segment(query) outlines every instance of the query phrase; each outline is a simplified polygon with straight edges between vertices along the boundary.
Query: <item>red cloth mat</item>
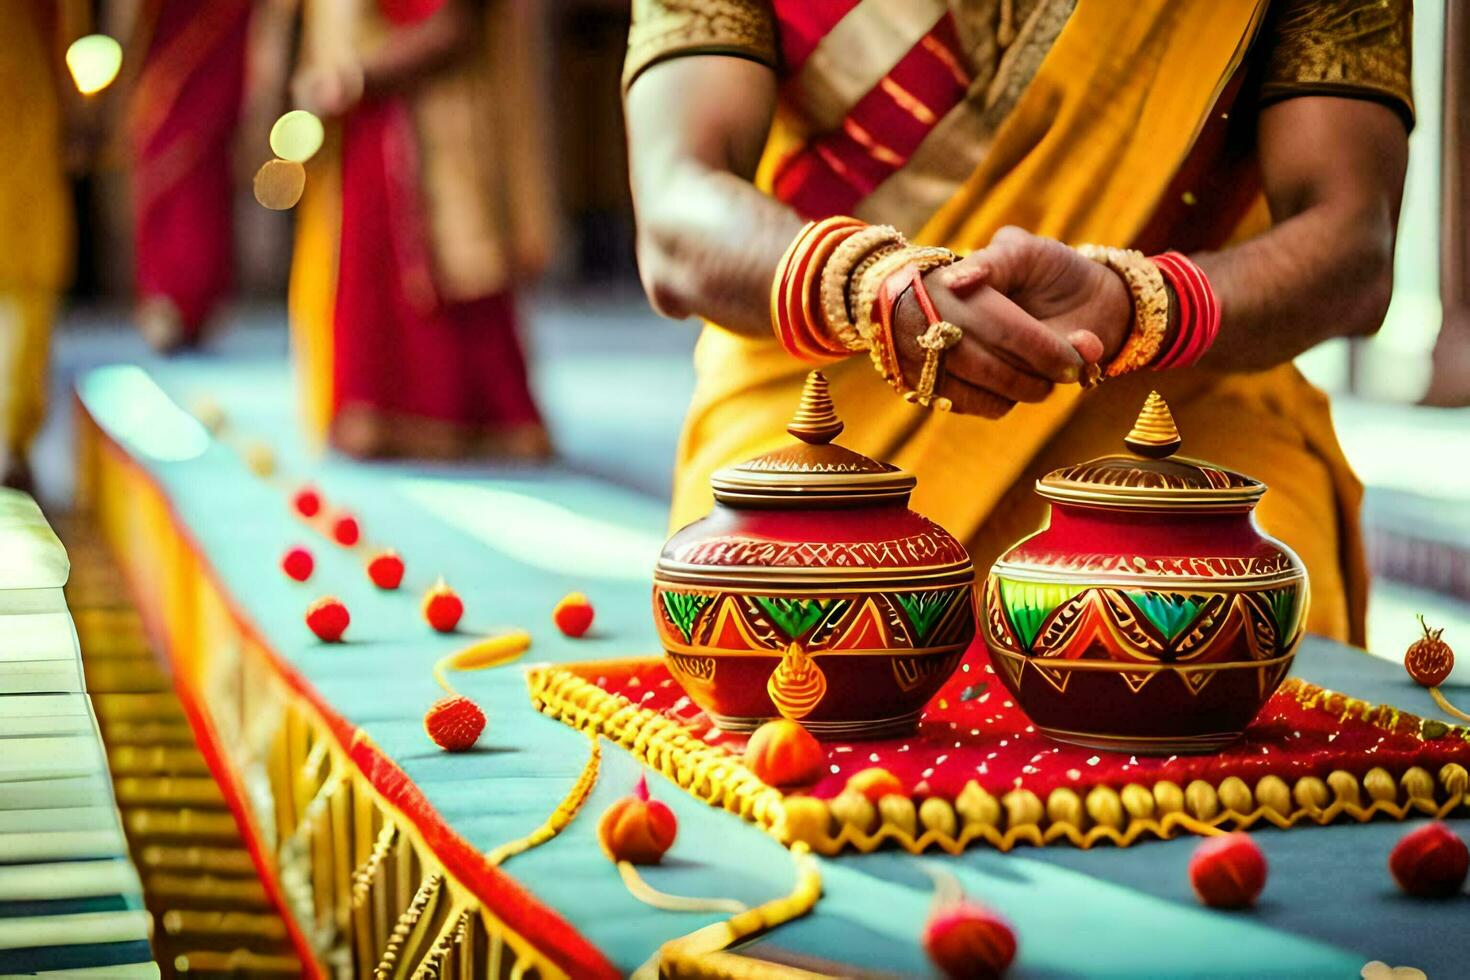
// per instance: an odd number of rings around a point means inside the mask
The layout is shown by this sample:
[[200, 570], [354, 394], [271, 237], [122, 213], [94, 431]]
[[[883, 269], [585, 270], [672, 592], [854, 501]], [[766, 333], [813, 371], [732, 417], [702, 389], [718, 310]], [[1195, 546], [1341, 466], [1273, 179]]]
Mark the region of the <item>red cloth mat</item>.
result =
[[[840, 794], [849, 776], [874, 765], [889, 770], [917, 797], [938, 796], [953, 799], [971, 779], [996, 796], [1020, 787], [1044, 797], [1053, 789], [1171, 781], [1182, 787], [1199, 778], [1216, 785], [1233, 775], [1251, 784], [1270, 773], [1288, 781], [1343, 770], [1359, 777], [1378, 766], [1397, 776], [1415, 765], [1434, 773], [1447, 762], [1470, 765], [1470, 730], [1423, 719], [1388, 706], [1374, 705], [1293, 678], [1286, 681], [1265, 706], [1241, 741], [1216, 754], [1154, 757], [1076, 747], [1056, 742], [1035, 731], [993, 672], [987, 652], [977, 646], [927, 708], [917, 732], [908, 738], [863, 742], [828, 742], [828, 775], [807, 792], [822, 799]], [[745, 736], [720, 731], [673, 680], [660, 659], [641, 659], [567, 667], [605, 691], [678, 722], [703, 741], [737, 753], [744, 750]]]

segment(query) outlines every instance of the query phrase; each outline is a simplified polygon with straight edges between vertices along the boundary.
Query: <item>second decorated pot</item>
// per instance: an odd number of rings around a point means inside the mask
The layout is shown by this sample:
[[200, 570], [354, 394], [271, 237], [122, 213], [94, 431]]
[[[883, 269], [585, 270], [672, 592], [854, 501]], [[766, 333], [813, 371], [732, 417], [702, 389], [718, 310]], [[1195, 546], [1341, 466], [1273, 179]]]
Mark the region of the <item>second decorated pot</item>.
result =
[[1037, 482], [1037, 492], [1052, 502], [1050, 523], [1000, 557], [985, 582], [985, 637], [995, 671], [1037, 728], [1055, 739], [1097, 748], [1156, 754], [1214, 751], [1237, 739], [1285, 677], [1302, 632], [1309, 595], [1305, 568], [1288, 546], [1260, 532], [1252, 511], [1267, 487], [1252, 478], [1201, 461], [1173, 455], [1182, 443], [1166, 403], [1154, 392], [1125, 441], [1129, 454], [1105, 457], [1052, 472]]
[[831, 442], [842, 431], [821, 372], [811, 373], [789, 430], [795, 443], [715, 474], [712, 480], [716, 503], [711, 514], [674, 534], [658, 561], [653, 590], [654, 615], [671, 674], [722, 729], [746, 732], [777, 716], [797, 720], [817, 737], [850, 739], [895, 736], [913, 729], [925, 704], [954, 671], [975, 634], [974, 569], [964, 546], [942, 528], [907, 507], [914, 476]]

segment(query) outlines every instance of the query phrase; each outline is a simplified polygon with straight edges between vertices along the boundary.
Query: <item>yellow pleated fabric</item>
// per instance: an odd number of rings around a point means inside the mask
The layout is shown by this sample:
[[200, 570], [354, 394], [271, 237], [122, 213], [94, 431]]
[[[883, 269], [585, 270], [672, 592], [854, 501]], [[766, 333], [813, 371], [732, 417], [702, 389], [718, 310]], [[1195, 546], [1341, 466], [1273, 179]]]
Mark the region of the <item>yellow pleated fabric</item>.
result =
[[18, 109], [0, 130], [0, 452], [23, 452], [38, 428], [44, 413], [49, 335], [57, 298], [69, 276], [73, 236], [70, 193], [63, 166], [62, 115], [58, 87], [56, 40], [46, 26], [54, 14], [43, 9], [46, 5], [17, 0], [0, 3], [0, 102]]
[[[1272, 488], [1259, 509], [1262, 524], [1301, 554], [1311, 575], [1314, 599], [1308, 627], [1317, 633], [1362, 644], [1366, 583], [1356, 520], [1361, 491], [1335, 440], [1325, 398], [1288, 365], [1246, 377], [1193, 370], [1137, 376], [1087, 392], [1065, 387], [1041, 404], [1019, 406], [1000, 421], [925, 412], [894, 397], [863, 356], [826, 369], [851, 448], [910, 469], [920, 478], [913, 505], [965, 541], [982, 572], [1003, 548], [1041, 525], [1045, 512], [1030, 490], [1033, 478], [1056, 466], [1116, 451], [1151, 386], [1165, 393], [1185, 435], [1185, 452], [1259, 477]], [[1016, 106], [996, 132], [988, 153], [911, 240], [965, 252], [984, 246], [998, 228], [1011, 223], [1071, 243], [1129, 244], [1143, 229], [1257, 31], [1266, 4], [1257, 0], [1141, 0], [1127, 4], [1081, 0]], [[671, 524], [680, 527], [709, 511], [712, 471], [780, 446], [808, 366], [791, 359], [770, 339], [748, 339], [708, 323], [695, 350], [696, 389], [679, 450]], [[771, 173], [770, 158], [793, 143], [779, 112], [760, 174]]]

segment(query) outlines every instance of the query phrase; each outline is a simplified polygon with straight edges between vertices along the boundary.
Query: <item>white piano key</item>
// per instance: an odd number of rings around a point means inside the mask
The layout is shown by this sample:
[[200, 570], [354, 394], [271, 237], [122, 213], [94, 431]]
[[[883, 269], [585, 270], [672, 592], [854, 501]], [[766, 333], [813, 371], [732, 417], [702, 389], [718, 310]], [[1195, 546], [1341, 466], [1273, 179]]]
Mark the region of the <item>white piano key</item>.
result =
[[0, 782], [23, 781], [81, 776], [107, 771], [101, 740], [90, 734], [79, 735], [18, 737], [0, 740]]
[[118, 812], [111, 806], [79, 806], [0, 810], [0, 835], [46, 831], [104, 830], [117, 827], [119, 823]]
[[56, 862], [0, 866], [0, 901], [32, 901], [141, 894], [142, 887], [137, 873], [127, 860], [109, 860]]
[[126, 854], [126, 841], [120, 828], [111, 830], [59, 831], [0, 836], [0, 865], [24, 862], [69, 860], [120, 856]]
[[[80, 649], [72, 618], [64, 605], [58, 610], [0, 616], [0, 673], [4, 672], [6, 663], [13, 662], [80, 659]], [[0, 607], [7, 593], [0, 589]], [[31, 594], [37, 590], [22, 590]]]
[[0, 812], [19, 809], [30, 809], [111, 806], [113, 802], [110, 781], [104, 772], [91, 775], [4, 783], [0, 781]]
[[0, 949], [78, 945], [147, 940], [149, 936], [150, 914], [142, 909], [92, 913], [0, 919]]
[[132, 964], [117, 964], [105, 966], [39, 972], [28, 974], [0, 974], [0, 980], [13, 980], [23, 977], [29, 980], [36, 978], [55, 978], [55, 980], [112, 980], [157, 980], [161, 976], [157, 963], [151, 961]]

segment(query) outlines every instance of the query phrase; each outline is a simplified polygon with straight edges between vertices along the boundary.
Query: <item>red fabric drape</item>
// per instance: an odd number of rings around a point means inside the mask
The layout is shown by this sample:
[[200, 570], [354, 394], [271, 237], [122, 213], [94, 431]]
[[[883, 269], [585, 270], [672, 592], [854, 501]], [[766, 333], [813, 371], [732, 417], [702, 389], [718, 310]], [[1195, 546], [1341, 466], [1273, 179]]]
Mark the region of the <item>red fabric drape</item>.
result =
[[228, 293], [233, 279], [233, 200], [232, 143], [243, 97], [250, 0], [213, 0], [206, 6], [187, 0], [162, 0], [157, 11], [132, 116], [136, 283], [139, 297], [165, 296], [176, 305], [191, 336]]
[[385, 415], [448, 422], [466, 426], [515, 426], [541, 422], [528, 385], [512, 294], [508, 291], [460, 302], [441, 301], [434, 288], [427, 231], [424, 221], [412, 120], [404, 103], [395, 99], [366, 102], [354, 109], [343, 125], [341, 245], [333, 330], [335, 407], [367, 406]]

